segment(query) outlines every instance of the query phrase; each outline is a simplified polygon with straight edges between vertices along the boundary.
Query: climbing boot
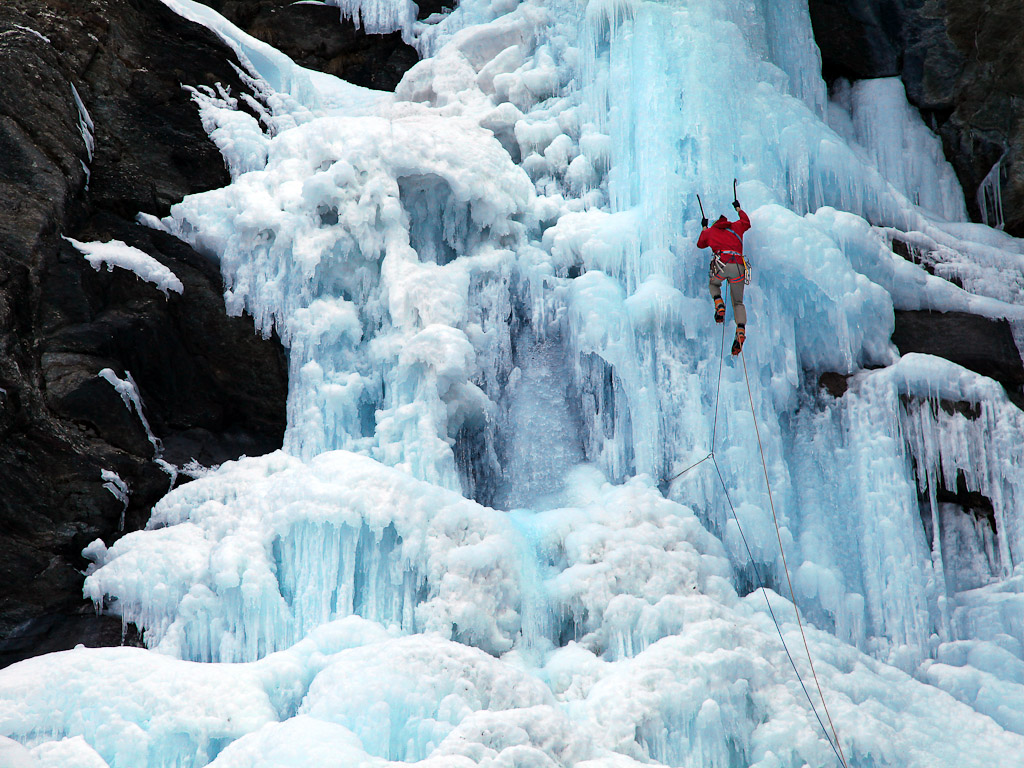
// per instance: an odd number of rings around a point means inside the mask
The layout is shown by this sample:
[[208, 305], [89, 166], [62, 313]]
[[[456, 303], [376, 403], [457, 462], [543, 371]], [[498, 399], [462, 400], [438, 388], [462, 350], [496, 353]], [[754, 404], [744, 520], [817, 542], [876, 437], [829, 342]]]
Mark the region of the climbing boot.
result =
[[726, 311], [726, 306], [721, 297], [715, 297], [714, 301], [715, 303], [715, 319], [716, 323], [723, 323]]
[[737, 327], [735, 340], [732, 346], [731, 354], [735, 356], [740, 354], [745, 340], [745, 330], [743, 326]]

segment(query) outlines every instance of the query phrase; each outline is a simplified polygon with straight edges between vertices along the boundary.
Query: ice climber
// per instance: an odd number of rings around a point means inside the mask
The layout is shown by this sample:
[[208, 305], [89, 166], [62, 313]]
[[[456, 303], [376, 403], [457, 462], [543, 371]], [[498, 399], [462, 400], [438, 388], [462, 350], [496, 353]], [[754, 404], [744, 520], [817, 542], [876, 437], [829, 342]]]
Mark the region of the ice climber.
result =
[[712, 248], [713, 256], [710, 266], [710, 292], [715, 304], [715, 322], [724, 323], [726, 308], [721, 295], [721, 284], [728, 279], [737, 333], [731, 351], [734, 356], [740, 354], [745, 339], [746, 311], [743, 300], [747, 271], [743, 253], [743, 235], [751, 226], [749, 217], [740, 207], [739, 200], [734, 200], [733, 205], [739, 216], [737, 221], [731, 222], [723, 215], [709, 227], [707, 218], [702, 218], [702, 231], [696, 244], [700, 248]]

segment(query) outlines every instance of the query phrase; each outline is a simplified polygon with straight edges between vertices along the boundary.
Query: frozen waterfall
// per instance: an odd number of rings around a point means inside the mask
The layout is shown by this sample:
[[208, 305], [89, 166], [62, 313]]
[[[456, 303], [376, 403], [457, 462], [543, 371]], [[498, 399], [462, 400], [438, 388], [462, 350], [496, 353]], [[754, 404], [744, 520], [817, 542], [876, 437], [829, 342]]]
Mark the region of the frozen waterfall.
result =
[[[966, 219], [963, 194], [940, 147], [895, 80], [846, 84], [827, 94], [805, 2], [794, 0], [462, 0], [452, 12], [418, 22], [408, 0], [330, 0], [372, 32], [398, 30], [424, 54], [392, 96], [304, 70], [193, 0], [163, 0], [176, 12], [210, 27], [237, 52], [260, 99], [242, 105], [230, 92], [194, 91], [194, 103], [232, 173], [229, 187], [185, 198], [164, 220], [146, 219], [220, 261], [229, 313], [250, 312], [265, 335], [277, 330], [291, 355], [285, 450], [229, 463], [165, 496], [145, 529], [93, 547], [86, 595], [142, 628], [148, 648], [81, 649], [27, 660], [0, 672], [0, 758], [46, 768], [287, 768], [307, 766], [795, 768], [839, 763], [786, 656], [780, 633], [806, 683], [812, 679], [785, 579], [752, 416], [758, 421], [783, 541], [812, 657], [849, 768], [1011, 768], [1024, 752], [1024, 417], [999, 383], [929, 355], [900, 355], [891, 342], [895, 309], [960, 310], [1024, 325], [1024, 243]], [[695, 192], [713, 216], [730, 208], [733, 178], [753, 224], [745, 243], [753, 269], [745, 362], [722, 358], [722, 333], [713, 321]], [[669, 480], [713, 450], [737, 513], [734, 520], [710, 464]], [[842, 376], [847, 392], [836, 398], [817, 386], [822, 372]], [[736, 518], [769, 589], [758, 590]], [[893, 252], [895, 239], [925, 254], [916, 264]]]

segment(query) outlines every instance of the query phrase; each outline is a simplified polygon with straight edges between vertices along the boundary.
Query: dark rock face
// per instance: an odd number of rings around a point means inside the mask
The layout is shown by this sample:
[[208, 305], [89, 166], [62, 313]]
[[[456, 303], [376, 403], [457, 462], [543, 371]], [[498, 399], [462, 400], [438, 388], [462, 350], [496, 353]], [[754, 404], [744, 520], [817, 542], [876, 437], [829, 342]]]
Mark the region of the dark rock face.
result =
[[840, 398], [845, 394], [849, 387], [849, 380], [850, 376], [834, 372], [824, 372], [819, 377], [818, 386], [826, 391], [834, 398]]
[[[1024, 237], [1024, 4], [1017, 0], [841, 0], [810, 0], [811, 18], [823, 59], [823, 73], [830, 83], [838, 77], [857, 79], [900, 75], [906, 87], [908, 97], [941, 136], [947, 157], [954, 167], [964, 189], [970, 213], [975, 220], [983, 220], [977, 192], [998, 161], [1006, 232]], [[999, 223], [992, 218], [991, 204], [989, 223]]]
[[901, 28], [904, 11], [902, 2], [881, 0], [810, 0], [809, 8], [817, 42], [821, 50], [823, 75], [829, 84], [840, 77], [852, 80], [900, 75], [901, 47], [897, 32]]
[[[382, 90], [394, 90], [401, 78], [419, 59], [415, 49], [403, 42], [399, 33], [369, 35], [359, 30], [351, 20], [341, 20], [338, 7], [309, 4], [295, 4], [293, 0], [204, 0], [204, 4], [213, 8], [251, 35], [278, 48], [300, 65], [337, 76], [357, 85]], [[440, 10], [443, 4], [433, 3]]]
[[450, 12], [458, 5], [458, 0], [417, 0], [416, 4], [418, 9], [417, 18], [421, 20], [426, 19], [435, 14], [445, 14]]
[[[0, 226], [0, 665], [79, 643], [114, 644], [123, 641], [120, 619], [100, 616], [82, 598], [83, 547], [97, 537], [107, 542], [145, 523], [150, 507], [171, 488], [172, 476], [154, 462], [157, 452], [139, 417], [98, 373], [105, 368], [136, 382], [151, 432], [163, 442], [163, 460], [179, 466], [193, 460], [207, 466], [280, 448], [285, 423], [286, 363], [279, 342], [256, 337], [251, 319], [225, 316], [219, 268], [178, 240], [133, 222], [137, 211], [160, 215], [187, 194], [225, 185], [229, 177], [182, 85], [224, 84], [237, 93], [243, 88], [230, 64], [234, 56], [212, 33], [177, 16], [156, 0], [7, 0], [0, 8]], [[120, 240], [146, 252], [173, 271], [185, 289], [168, 297], [124, 269], [96, 271], [62, 235], [82, 241]], [[94, 125], [95, 147], [91, 157], [75, 96], [77, 91]], [[130, 491], [126, 505], [112, 492], [102, 472], [115, 473]]]
[[895, 314], [895, 330], [892, 338], [901, 353], [918, 352], [942, 357], [1002, 383], [1013, 400], [1019, 405], [1023, 402], [1024, 368], [1008, 322], [1004, 320], [994, 320], [965, 313], [955, 312], [903, 311], [897, 310]]

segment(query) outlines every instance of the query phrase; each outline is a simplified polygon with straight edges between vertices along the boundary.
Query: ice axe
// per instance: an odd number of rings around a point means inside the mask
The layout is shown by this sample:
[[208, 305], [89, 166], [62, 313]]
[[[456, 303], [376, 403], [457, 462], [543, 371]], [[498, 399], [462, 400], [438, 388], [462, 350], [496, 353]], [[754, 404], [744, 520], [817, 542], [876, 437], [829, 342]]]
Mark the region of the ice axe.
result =
[[740, 207], [738, 199], [737, 190], [737, 181], [734, 177], [733, 185], [734, 197], [733, 205], [736, 210], [739, 210]]
[[708, 220], [704, 211], [701, 200], [700, 195], [696, 194], [698, 202], [702, 216], [702, 227], [707, 229]]

